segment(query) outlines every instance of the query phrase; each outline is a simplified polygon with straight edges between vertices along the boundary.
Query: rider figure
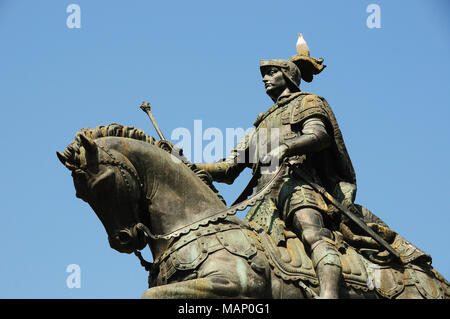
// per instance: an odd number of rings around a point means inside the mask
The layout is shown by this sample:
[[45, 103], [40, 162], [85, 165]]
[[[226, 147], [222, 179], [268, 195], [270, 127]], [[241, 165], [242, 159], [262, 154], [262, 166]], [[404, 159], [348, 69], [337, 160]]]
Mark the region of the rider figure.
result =
[[[215, 181], [231, 184], [244, 168], [252, 167], [253, 173], [259, 176], [256, 186], [256, 192], [272, 178], [273, 174], [261, 172], [264, 167], [261, 163], [286, 160], [300, 169], [309, 180], [323, 186], [342, 201], [353, 202], [356, 189], [356, 178], [334, 115], [326, 101], [319, 96], [300, 91], [299, 86], [302, 78], [309, 82], [312, 78], [312, 74], [317, 74], [323, 69], [322, 62], [311, 57], [295, 55], [288, 60], [260, 60], [260, 68], [267, 95], [276, 103], [264, 114], [260, 113], [255, 123], [256, 128], [245, 136], [238, 144], [227, 159], [213, 164], [196, 164], [199, 168], [208, 172]], [[310, 255], [320, 283], [320, 298], [338, 298], [342, 266], [332, 233], [324, 224], [323, 214], [329, 209], [322, 196], [303, 181], [295, 177], [286, 167], [282, 182], [277, 191], [267, 195], [262, 202], [247, 213], [246, 219], [255, 221], [263, 226], [267, 226], [267, 221], [274, 217], [268, 216], [278, 210], [279, 217], [288, 228], [294, 231], [303, 242]], [[266, 146], [268, 153], [264, 158], [261, 154], [261, 131], [272, 139]], [[252, 158], [251, 148], [257, 143], [256, 159]], [[273, 135], [278, 137], [278, 143], [273, 144]], [[269, 206], [277, 208], [271, 210], [262, 209]]]

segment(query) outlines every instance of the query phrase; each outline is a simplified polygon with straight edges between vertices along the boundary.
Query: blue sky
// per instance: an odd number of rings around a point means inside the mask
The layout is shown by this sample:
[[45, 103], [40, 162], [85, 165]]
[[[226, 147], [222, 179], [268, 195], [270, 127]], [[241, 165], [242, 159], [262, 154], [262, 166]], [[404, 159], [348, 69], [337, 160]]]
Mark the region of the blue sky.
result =
[[[151, 101], [154, 115], [166, 136], [179, 126], [193, 130], [194, 120], [202, 120], [203, 128], [216, 127], [225, 132], [225, 128], [250, 127], [259, 112], [264, 112], [272, 103], [265, 94], [258, 67], [260, 58], [287, 58], [295, 53], [296, 34], [303, 33], [313, 57], [323, 57], [328, 68], [311, 83], [302, 83], [301, 89], [324, 96], [335, 111], [358, 177], [357, 202], [366, 206], [401, 234], [433, 257], [433, 265], [450, 280], [449, 230], [450, 130], [449, 124], [450, 42], [449, 2], [445, 1], [232, 1], [126, 1], [48, 0], [44, 1], [0, 0], [0, 112], [2, 120], [0, 182], [1, 253], [0, 274], [0, 298], [139, 298], [146, 288], [147, 276], [134, 255], [123, 255], [110, 248], [102, 225], [88, 205], [76, 198], [70, 174], [57, 160], [55, 151], [64, 149], [79, 129], [116, 122], [144, 129], [149, 134], [157, 136], [147, 118], [138, 107], [143, 100]], [[251, 177], [246, 171], [232, 186], [216, 185], [230, 204]], [[66, 8], [73, 2], [81, 7], [81, 29], [68, 29]], [[381, 7], [381, 28], [370, 29], [366, 26], [367, 6], [374, 3]], [[68, 289], [66, 266], [77, 263], [81, 269], [81, 288]]]

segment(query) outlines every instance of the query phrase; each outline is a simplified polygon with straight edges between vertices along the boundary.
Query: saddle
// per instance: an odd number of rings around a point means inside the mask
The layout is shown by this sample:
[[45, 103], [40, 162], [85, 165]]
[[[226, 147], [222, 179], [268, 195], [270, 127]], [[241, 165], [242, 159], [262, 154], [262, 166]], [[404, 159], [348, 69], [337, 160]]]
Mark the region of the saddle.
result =
[[[385, 298], [394, 298], [404, 291], [405, 287], [414, 284], [425, 298], [444, 298], [447, 287], [443, 287], [434, 280], [425, 280], [431, 271], [438, 280], [441, 276], [431, 267], [422, 267], [414, 264], [400, 265], [386, 264], [382, 265], [372, 262], [353, 247], [345, 242], [340, 231], [333, 232], [340, 256], [342, 267], [343, 284], [362, 293], [375, 290], [381, 296]], [[274, 274], [285, 281], [291, 281], [306, 284], [308, 288], [319, 294], [319, 282], [311, 261], [301, 240], [291, 231], [284, 229], [285, 241], [276, 243], [272, 236], [264, 232], [260, 232], [261, 243]], [[405, 252], [411, 256], [417, 257], [417, 253], [413, 253], [409, 250], [401, 247], [407, 247], [407, 244], [399, 240], [395, 248]]]

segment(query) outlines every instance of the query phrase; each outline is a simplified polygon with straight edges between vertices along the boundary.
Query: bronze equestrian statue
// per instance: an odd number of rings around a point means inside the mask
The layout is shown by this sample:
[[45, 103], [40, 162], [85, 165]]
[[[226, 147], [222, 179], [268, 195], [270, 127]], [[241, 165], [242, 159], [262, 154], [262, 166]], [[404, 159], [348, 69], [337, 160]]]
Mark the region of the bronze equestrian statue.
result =
[[[260, 202], [276, 188], [283, 174], [281, 168], [266, 185], [249, 198], [236, 205], [227, 208], [218, 195], [197, 175], [202, 173], [193, 165], [189, 166], [158, 146], [156, 141], [139, 130], [114, 124], [93, 129], [83, 129], [62, 153], [58, 153], [58, 158], [72, 173], [77, 196], [89, 204], [105, 227], [111, 247], [122, 253], [137, 253], [149, 245], [154, 260], [153, 264], [142, 262], [149, 270], [149, 289], [143, 294], [143, 298], [317, 298], [320, 294], [319, 280], [301, 240], [291, 231], [283, 228], [284, 242], [277, 244], [264, 228], [252, 221], [244, 221], [234, 216], [235, 212]], [[419, 253], [399, 235], [394, 233], [390, 243], [404, 255], [404, 262], [390, 259], [383, 250], [374, 248], [356, 248], [349, 245], [341, 232], [334, 230], [333, 235], [342, 266], [342, 277], [339, 288], [339, 298], [450, 298], [449, 284], [430, 264], [428, 259]], [[382, 230], [381, 224], [373, 224]]]
[[[310, 57], [309, 51], [286, 60], [261, 60], [260, 68], [266, 92], [275, 104], [257, 118], [254, 129], [241, 140], [227, 159], [213, 164], [190, 164], [166, 140], [157, 141], [140, 130], [115, 124], [80, 131], [63, 153], [57, 153], [60, 160], [72, 173], [77, 197], [89, 203], [105, 227], [111, 247], [123, 253], [135, 253], [149, 272], [149, 289], [144, 293], [143, 298], [450, 298], [449, 283], [431, 265], [431, 258], [391, 229], [367, 209], [354, 203], [356, 188], [356, 177], [334, 114], [324, 98], [299, 90], [300, 80], [309, 81], [324, 69], [323, 60]], [[252, 168], [253, 177], [245, 191], [232, 206], [227, 207], [211, 181], [231, 183], [246, 166]], [[145, 262], [139, 252], [149, 244], [154, 263]], [[251, 206], [244, 221], [234, 216], [237, 210], [243, 210]]]

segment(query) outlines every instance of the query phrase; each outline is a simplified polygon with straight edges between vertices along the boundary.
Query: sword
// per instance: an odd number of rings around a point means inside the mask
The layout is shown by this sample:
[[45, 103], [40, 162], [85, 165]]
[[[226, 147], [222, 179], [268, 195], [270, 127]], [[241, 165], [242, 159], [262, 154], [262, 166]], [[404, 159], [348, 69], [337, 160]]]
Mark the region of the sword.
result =
[[398, 259], [400, 259], [400, 254], [387, 242], [379, 235], [374, 231], [361, 219], [354, 214], [340, 203], [330, 194], [321, 186], [309, 181], [303, 174], [303, 172], [298, 168], [293, 166], [289, 166], [293, 169], [294, 174], [302, 179], [316, 191], [318, 192], [325, 198], [334, 206], [339, 209], [339, 210], [356, 224], [364, 231], [368, 234], [383, 247], [387, 250]]
[[145, 101], [141, 104], [140, 108], [147, 114], [151, 121], [161, 140], [162, 140], [166, 141], [153, 116], [151, 112], [151, 110], [150, 103]]

